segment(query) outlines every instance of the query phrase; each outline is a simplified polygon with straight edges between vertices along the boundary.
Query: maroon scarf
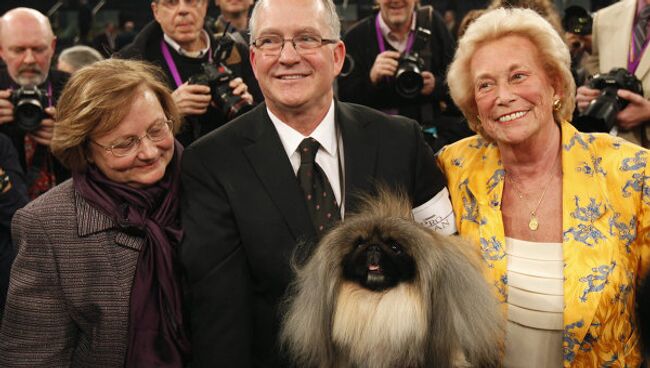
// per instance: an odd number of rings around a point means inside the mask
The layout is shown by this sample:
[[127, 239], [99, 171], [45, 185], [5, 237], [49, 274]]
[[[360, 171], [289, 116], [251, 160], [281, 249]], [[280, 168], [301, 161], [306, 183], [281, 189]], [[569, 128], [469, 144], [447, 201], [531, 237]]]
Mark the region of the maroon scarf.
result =
[[183, 148], [179, 143], [175, 141], [175, 153], [162, 180], [150, 187], [139, 189], [110, 180], [95, 166], [90, 166], [85, 173], [73, 173], [75, 189], [94, 207], [110, 216], [122, 231], [144, 237], [144, 244], [140, 252], [133, 282], [130, 302], [129, 339], [125, 367], [182, 367], [190, 352], [189, 343], [184, 327], [182, 309], [182, 296], [175, 253], [182, 237], [179, 214], [180, 160]]

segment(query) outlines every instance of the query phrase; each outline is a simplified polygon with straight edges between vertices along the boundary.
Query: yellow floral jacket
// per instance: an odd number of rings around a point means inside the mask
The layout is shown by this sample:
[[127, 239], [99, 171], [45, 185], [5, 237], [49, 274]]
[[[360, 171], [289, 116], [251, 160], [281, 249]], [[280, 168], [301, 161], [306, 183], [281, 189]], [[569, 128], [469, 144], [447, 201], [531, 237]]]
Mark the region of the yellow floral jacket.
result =
[[[634, 321], [634, 299], [638, 277], [648, 268], [650, 253], [650, 179], [647, 150], [618, 138], [604, 134], [581, 134], [567, 122], [561, 125], [562, 134], [563, 208], [564, 302], [563, 367], [639, 367], [641, 360], [638, 337]], [[480, 247], [486, 266], [487, 278], [494, 287], [500, 301], [506, 303], [508, 292], [504, 229], [500, 207], [505, 173], [497, 146], [475, 135], [443, 148], [438, 155], [438, 163], [446, 175], [459, 233]]]

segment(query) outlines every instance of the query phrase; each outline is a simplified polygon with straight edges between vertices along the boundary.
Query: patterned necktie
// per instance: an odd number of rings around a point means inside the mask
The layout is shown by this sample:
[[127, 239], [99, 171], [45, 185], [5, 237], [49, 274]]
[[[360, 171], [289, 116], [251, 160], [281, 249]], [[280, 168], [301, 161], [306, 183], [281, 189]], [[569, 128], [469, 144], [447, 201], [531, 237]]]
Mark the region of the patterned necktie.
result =
[[633, 41], [635, 58], [638, 59], [640, 56], [644, 45], [646, 40], [646, 36], [648, 21], [650, 17], [650, 6], [645, 6], [639, 16], [637, 24], [634, 30]]
[[327, 229], [332, 223], [340, 219], [339, 209], [331, 186], [325, 174], [320, 167], [314, 160], [320, 146], [319, 142], [312, 138], [305, 138], [300, 144], [298, 148], [301, 158], [301, 162], [297, 176], [301, 187], [304, 193], [306, 202], [312, 222], [317, 232], [320, 233]]

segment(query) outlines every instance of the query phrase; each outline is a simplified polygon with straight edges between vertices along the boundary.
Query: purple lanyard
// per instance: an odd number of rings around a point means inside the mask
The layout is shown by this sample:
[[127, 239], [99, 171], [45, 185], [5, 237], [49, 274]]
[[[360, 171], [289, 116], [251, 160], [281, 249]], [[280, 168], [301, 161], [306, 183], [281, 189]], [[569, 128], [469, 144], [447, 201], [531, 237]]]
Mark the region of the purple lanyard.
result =
[[[375, 25], [378, 44], [380, 53], [386, 51], [386, 47], [380, 25], [380, 14], [377, 14]], [[409, 53], [414, 42], [414, 33], [410, 31], [408, 36], [407, 43], [404, 53]]]
[[48, 81], [47, 93], [48, 97], [48, 107], [52, 107], [53, 105], [53, 90], [51, 81]]
[[[183, 83], [178, 70], [170, 52], [167, 44], [163, 38], [160, 43], [161, 47], [161, 51], [171, 73], [176, 85], [176, 87], [180, 87]], [[211, 48], [209, 48], [208, 53], [208, 58], [209, 62], [212, 62], [212, 57]]]

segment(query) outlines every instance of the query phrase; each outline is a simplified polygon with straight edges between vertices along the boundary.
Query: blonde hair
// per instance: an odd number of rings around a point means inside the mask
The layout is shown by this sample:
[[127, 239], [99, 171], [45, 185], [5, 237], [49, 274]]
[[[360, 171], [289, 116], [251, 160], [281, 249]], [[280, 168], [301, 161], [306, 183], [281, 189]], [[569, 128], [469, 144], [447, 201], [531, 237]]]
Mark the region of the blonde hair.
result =
[[165, 114], [173, 123], [172, 132], [177, 132], [180, 126], [180, 114], [171, 96], [171, 92], [164, 81], [164, 73], [157, 67], [144, 61], [109, 59], [94, 63], [79, 70], [68, 81], [57, 104], [56, 122], [51, 147], [53, 153], [63, 165], [74, 172], [83, 172], [87, 168], [89, 151], [88, 147], [90, 134], [102, 135], [108, 133], [120, 124], [128, 112], [135, 95], [144, 88], [153, 92], [159, 100]]
[[561, 105], [559, 109], [553, 111], [554, 120], [558, 123], [571, 120], [575, 104], [575, 92], [576, 88], [570, 67], [570, 56], [569, 51], [565, 43], [552, 25], [536, 12], [529, 9], [513, 8], [509, 9], [499, 8], [485, 13], [470, 25], [464, 35], [459, 41], [455, 55], [448, 72], [447, 80], [452, 98], [465, 116], [471, 128], [485, 138], [491, 140], [482, 129], [478, 116], [478, 111], [474, 97], [474, 87], [470, 67], [471, 60], [477, 49], [488, 42], [514, 35], [523, 37], [531, 41], [536, 47], [543, 66], [549, 80], [560, 82], [560, 90], [556, 91], [561, 97]]

